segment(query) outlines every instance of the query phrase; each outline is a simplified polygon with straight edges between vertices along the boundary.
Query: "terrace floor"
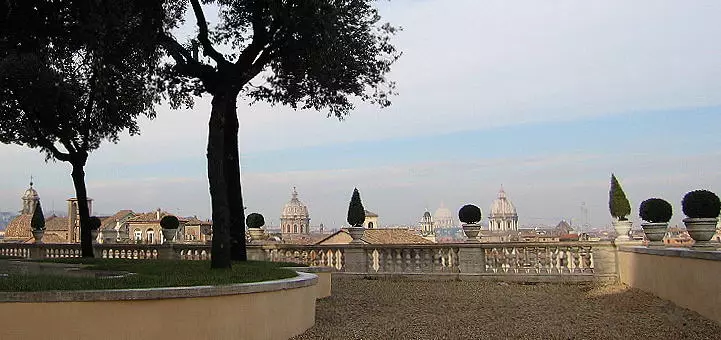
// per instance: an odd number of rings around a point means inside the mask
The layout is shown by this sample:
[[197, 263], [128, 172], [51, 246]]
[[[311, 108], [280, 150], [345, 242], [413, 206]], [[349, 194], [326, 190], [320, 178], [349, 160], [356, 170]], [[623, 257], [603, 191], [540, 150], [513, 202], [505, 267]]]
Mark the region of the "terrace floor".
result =
[[425, 281], [344, 279], [333, 277], [333, 296], [318, 301], [315, 326], [294, 339], [721, 339], [721, 325], [645, 292], [622, 285], [580, 284], [521, 284], [475, 281]]

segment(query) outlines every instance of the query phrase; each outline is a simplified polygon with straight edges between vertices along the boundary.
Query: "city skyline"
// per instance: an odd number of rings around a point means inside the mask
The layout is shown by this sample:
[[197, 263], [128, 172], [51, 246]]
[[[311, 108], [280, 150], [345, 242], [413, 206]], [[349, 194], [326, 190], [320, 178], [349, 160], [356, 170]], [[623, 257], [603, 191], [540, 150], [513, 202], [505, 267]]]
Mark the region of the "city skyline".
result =
[[[721, 123], [721, 46], [716, 43], [721, 25], [713, 15], [721, 10], [721, 4], [662, 1], [545, 4], [460, 1], [449, 7], [440, 1], [397, 1], [379, 4], [384, 19], [403, 27], [395, 43], [405, 53], [391, 72], [400, 92], [390, 108], [381, 110], [362, 104], [343, 122], [327, 118], [323, 112], [297, 111], [239, 100], [241, 160], [245, 205], [275, 221], [295, 185], [303, 202], [309, 206], [312, 224], [337, 225], [343, 223], [352, 188], [359, 187], [366, 208], [379, 214], [382, 224], [416, 224], [426, 208], [433, 213], [442, 200], [454, 213], [462, 204], [473, 203], [482, 208], [485, 218], [501, 184], [518, 210], [520, 225], [543, 221], [546, 225], [581, 216], [580, 205], [586, 201], [592, 225], [610, 225], [607, 202], [610, 173], [615, 171], [632, 203], [632, 219], [637, 222], [637, 205], [648, 197], [666, 198], [675, 208], [671, 225], [681, 223], [680, 200], [685, 192], [701, 188], [721, 192], [718, 127]], [[205, 159], [209, 100], [202, 97], [193, 110], [173, 111], [161, 105], [156, 121], [141, 120], [141, 137], [122, 136], [118, 145], [105, 144], [89, 158], [87, 172], [89, 196], [95, 199], [95, 211], [109, 213], [122, 209], [150, 212], [158, 207], [185, 215], [210, 216]], [[32, 173], [46, 209], [63, 210], [65, 199], [74, 196], [69, 167], [61, 163], [46, 163], [38, 151], [16, 146], [0, 145], [0, 156], [10, 164], [0, 169], [0, 211], [14, 211]]]

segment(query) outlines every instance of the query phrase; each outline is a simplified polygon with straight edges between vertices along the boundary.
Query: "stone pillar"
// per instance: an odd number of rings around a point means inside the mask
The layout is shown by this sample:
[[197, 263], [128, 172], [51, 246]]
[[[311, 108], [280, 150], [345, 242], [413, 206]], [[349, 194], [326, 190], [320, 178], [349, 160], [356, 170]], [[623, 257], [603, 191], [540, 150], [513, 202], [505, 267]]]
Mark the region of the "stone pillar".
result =
[[613, 244], [606, 243], [604, 244], [596, 244], [592, 245], [593, 258], [594, 262], [594, 276], [613, 278], [617, 281], [618, 279], [617, 252], [617, 247]]
[[458, 261], [460, 273], [481, 273], [485, 272], [485, 250], [478, 245], [474, 247], [463, 247], [459, 248]]
[[271, 260], [266, 258], [266, 254], [261, 245], [257, 244], [253, 245], [247, 245], [246, 247], [248, 260], [259, 261], [269, 261]]
[[350, 273], [368, 273], [368, 266], [367, 257], [365, 253], [365, 249], [360, 247], [350, 247], [346, 248], [343, 254], [344, 271]]
[[29, 251], [29, 255], [31, 259], [44, 259], [46, 251], [45, 250], [45, 245], [43, 244], [31, 244], [30, 247]]
[[175, 252], [173, 244], [164, 244], [162, 245], [158, 245], [156, 249], [157, 249], [158, 253], [158, 259], [163, 260], [179, 260], [179, 255]]

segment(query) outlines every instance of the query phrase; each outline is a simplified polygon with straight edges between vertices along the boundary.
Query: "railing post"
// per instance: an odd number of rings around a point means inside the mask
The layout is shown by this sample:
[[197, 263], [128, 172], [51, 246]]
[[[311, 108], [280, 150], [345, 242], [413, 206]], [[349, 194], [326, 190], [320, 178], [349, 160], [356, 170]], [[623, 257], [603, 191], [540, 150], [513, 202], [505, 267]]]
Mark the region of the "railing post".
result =
[[30, 259], [44, 259], [45, 257], [45, 249], [43, 245], [39, 244], [33, 244], [32, 246], [31, 244], [29, 251], [29, 255]]
[[459, 249], [458, 260], [459, 269], [461, 273], [481, 273], [485, 272], [485, 252], [484, 248], [482, 248], [480, 243], [476, 243], [471, 247], [462, 247]]
[[614, 244], [594, 244], [592, 247], [592, 262], [594, 275], [603, 277], [603, 276], [615, 278], [613, 279], [618, 281], [617, 258], [617, 250]]
[[261, 261], [267, 261], [266, 257], [266, 253], [261, 245], [248, 245], [246, 247], [248, 260]]
[[357, 246], [352, 245], [344, 249], [344, 266], [345, 272], [358, 273], [368, 273], [368, 264], [365, 249]]
[[158, 258], [158, 259], [163, 260], [176, 260], [180, 259], [174, 248], [174, 243], [168, 243], [170, 244], [165, 244], [159, 245], [157, 246]]

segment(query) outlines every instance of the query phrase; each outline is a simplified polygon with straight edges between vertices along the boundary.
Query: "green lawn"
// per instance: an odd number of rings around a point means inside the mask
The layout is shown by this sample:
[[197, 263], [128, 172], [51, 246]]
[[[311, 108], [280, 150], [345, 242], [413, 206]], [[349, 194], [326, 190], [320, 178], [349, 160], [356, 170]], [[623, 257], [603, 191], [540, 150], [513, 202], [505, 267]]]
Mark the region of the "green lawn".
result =
[[280, 263], [252, 261], [244, 262], [234, 262], [231, 270], [220, 270], [210, 269], [210, 261], [149, 260], [97, 259], [56, 259], [43, 262], [68, 263], [80, 263], [88, 265], [86, 269], [94, 270], [131, 272], [136, 274], [127, 277], [115, 278], [74, 277], [56, 275], [15, 275], [11, 274], [7, 277], [0, 277], [0, 291], [77, 290], [114, 289], [214, 285], [266, 281], [293, 277], [297, 275], [294, 271], [279, 268], [285, 264]]

